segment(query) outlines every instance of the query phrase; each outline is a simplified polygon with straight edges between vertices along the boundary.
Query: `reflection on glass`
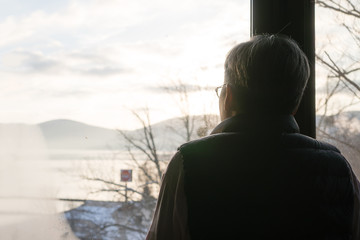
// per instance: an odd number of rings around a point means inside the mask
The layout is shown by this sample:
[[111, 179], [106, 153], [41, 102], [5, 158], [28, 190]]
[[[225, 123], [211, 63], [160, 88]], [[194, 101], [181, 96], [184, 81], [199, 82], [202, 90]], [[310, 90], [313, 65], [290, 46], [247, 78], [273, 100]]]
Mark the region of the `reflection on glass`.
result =
[[[65, 1], [11, 1], [0, 12], [0, 61], [1, 113], [0, 128], [0, 239], [7, 239], [59, 239], [143, 239], [151, 220], [160, 180], [169, 159], [181, 143], [206, 135], [218, 121], [217, 98], [213, 89], [223, 82], [223, 64], [228, 48], [249, 38], [249, 1], [243, 1], [101, 1], [69, 0]], [[121, 178], [121, 170], [132, 170], [131, 182]]]

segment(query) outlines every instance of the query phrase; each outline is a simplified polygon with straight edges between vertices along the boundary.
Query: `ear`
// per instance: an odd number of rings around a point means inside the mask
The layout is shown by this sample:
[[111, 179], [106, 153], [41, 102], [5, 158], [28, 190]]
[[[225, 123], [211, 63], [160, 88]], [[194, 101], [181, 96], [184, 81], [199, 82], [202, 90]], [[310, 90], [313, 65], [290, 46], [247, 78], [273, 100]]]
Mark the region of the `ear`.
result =
[[235, 100], [235, 97], [231, 88], [229, 85], [226, 85], [226, 89], [224, 99], [224, 108], [227, 112], [231, 113], [231, 112], [235, 111], [236, 107], [235, 104], [236, 104], [234, 100]]

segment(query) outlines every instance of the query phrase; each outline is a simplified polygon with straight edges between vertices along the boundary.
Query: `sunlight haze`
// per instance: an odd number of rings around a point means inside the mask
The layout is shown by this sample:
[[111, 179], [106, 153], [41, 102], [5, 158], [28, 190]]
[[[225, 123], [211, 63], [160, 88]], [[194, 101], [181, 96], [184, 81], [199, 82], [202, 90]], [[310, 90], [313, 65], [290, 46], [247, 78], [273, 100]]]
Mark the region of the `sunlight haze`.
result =
[[[243, 1], [190, 1], [118, 1], [114, 0], [100, 1], [39, 1], [12, 1], [6, 3], [0, 12], [0, 70], [1, 104], [1, 123], [16, 122], [33, 124], [55, 119], [70, 119], [103, 127], [129, 129], [139, 127], [131, 112], [146, 108], [150, 108], [151, 120], [155, 122], [181, 115], [171, 96], [162, 89], [175, 81], [180, 81], [190, 85], [207, 87], [204, 93], [193, 92], [188, 96], [196, 100], [191, 109], [191, 114], [200, 114], [204, 111], [217, 114], [217, 97], [212, 89], [221, 84], [223, 80], [223, 63], [227, 52], [235, 43], [249, 39], [249, 1]], [[203, 109], [210, 102], [215, 102], [212, 108]]]

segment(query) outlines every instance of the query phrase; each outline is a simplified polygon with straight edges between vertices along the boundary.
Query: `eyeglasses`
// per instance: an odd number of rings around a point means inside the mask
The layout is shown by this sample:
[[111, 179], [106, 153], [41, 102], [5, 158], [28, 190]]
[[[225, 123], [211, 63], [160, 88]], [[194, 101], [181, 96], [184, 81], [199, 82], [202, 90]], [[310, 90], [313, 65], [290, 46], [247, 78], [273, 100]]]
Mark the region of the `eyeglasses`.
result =
[[226, 85], [228, 84], [223, 84], [223, 85], [216, 87], [215, 90], [217, 96], [220, 97], [221, 91], [222, 88]]

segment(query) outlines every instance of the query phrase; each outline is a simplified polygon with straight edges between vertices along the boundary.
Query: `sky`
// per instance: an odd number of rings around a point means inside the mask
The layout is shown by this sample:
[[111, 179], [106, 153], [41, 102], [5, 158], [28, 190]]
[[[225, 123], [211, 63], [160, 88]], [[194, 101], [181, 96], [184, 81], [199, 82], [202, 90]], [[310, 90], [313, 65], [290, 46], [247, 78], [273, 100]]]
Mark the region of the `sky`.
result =
[[[0, 123], [18, 123], [35, 124], [56, 119], [68, 119], [106, 128], [133, 129], [142, 126], [131, 111], [139, 113], [148, 108], [153, 123], [182, 115], [181, 100], [176, 94], [170, 94], [164, 89], [173, 89], [175, 84], [180, 82], [188, 87], [189, 114], [218, 113], [217, 100], [214, 89], [223, 83], [223, 64], [227, 53], [235, 44], [249, 39], [250, 23], [250, 0], [56, 0], [0, 0]], [[45, 146], [40, 132], [35, 129], [25, 131], [15, 125], [16, 132], [11, 127], [5, 128], [0, 126], [0, 141], [2, 145], [0, 174], [2, 178], [0, 195], [11, 196], [18, 194], [13, 192], [21, 189], [22, 194], [37, 194], [42, 183], [49, 184], [50, 176], [44, 174], [43, 164], [34, 164], [27, 156], [40, 149], [38, 154], [42, 154]], [[325, 49], [341, 58], [341, 54], [353, 48], [346, 33], [339, 31], [337, 18], [319, 9], [317, 16], [317, 49]], [[317, 96], [321, 97], [324, 91], [326, 71], [317, 65]], [[341, 103], [347, 96], [341, 95], [333, 103]], [[11, 199], [11, 204], [17, 212], [20, 205]], [[9, 211], [9, 206], [2, 204], [2, 208]], [[0, 221], [9, 220], [6, 214]], [[360, 54], [354, 50], [355, 57]], [[33, 184], [32, 188], [24, 187]], [[24, 205], [24, 209], [30, 208]]]
[[[172, 0], [136, 0], [132, 1], [122, 0], [19, 0], [7, 1], [1, 0], [3, 4], [0, 10], [0, 102], [0, 123], [22, 123], [35, 124], [55, 119], [69, 119], [107, 128], [134, 129], [141, 126], [131, 111], [141, 113], [145, 108], [149, 109], [151, 121], [156, 122], [181, 115], [179, 98], [163, 89], [170, 88], [180, 82], [186, 86], [189, 92], [189, 114], [218, 113], [217, 98], [213, 89], [223, 83], [223, 64], [226, 54], [235, 44], [249, 39], [250, 21], [250, 1], [226, 0]], [[341, 46], [342, 38], [332, 38], [338, 33], [335, 22], [329, 22], [328, 14], [320, 9], [320, 19], [317, 23], [317, 32], [325, 28], [330, 29], [327, 33], [317, 34], [317, 41], [327, 42], [330, 35], [334, 45], [328, 46], [329, 50], [334, 50], [334, 46]], [[318, 87], [320, 96], [323, 86], [325, 72], [318, 68]], [[340, 47], [335, 51], [342, 52]]]
[[[55, 119], [70, 119], [94, 125], [112, 128], [132, 129], [140, 126], [131, 112], [149, 108], [151, 121], [155, 122], [180, 115], [178, 99], [163, 89], [180, 82], [189, 88], [189, 100], [198, 99], [189, 111], [193, 114], [204, 112], [217, 113], [217, 97], [212, 89], [221, 84], [223, 80], [223, 64], [227, 51], [237, 42], [247, 40], [249, 35], [249, 1], [230, 0], [226, 1], [192, 1], [188, 0], [174, 1], [158, 0], [152, 1], [138, 0], [134, 1], [116, 0], [87, 1], [77, 0], [29, 1], [17, 0], [4, 3], [0, 11], [0, 83], [1, 108], [0, 123], [26, 123], [33, 124]], [[204, 91], [198, 91], [198, 86], [203, 87]]]

